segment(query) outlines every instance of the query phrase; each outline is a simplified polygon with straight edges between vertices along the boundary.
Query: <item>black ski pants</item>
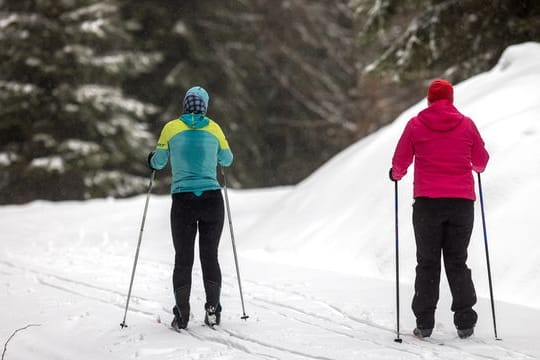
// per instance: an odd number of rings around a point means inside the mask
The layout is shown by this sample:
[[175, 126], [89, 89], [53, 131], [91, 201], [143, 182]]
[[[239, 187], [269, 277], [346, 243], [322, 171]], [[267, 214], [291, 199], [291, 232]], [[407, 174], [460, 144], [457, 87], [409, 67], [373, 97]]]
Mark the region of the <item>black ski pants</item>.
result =
[[197, 230], [199, 234], [199, 254], [203, 275], [204, 284], [206, 292], [207, 302], [215, 306], [219, 303], [219, 297], [222, 279], [220, 267], [218, 260], [218, 249], [224, 221], [224, 204], [222, 195], [220, 190], [205, 191], [200, 197], [190, 192], [172, 194], [171, 223], [172, 235], [175, 251], [175, 262], [173, 274], [173, 286], [177, 305], [181, 308], [189, 305], [189, 299], [192, 277], [192, 269], [194, 261], [194, 249]]
[[430, 198], [420, 197], [415, 200], [413, 207], [413, 221], [417, 250], [417, 261], [414, 297], [412, 303], [412, 308], [416, 318], [418, 328], [431, 330], [434, 326], [434, 315], [439, 296], [439, 288], [441, 268], [441, 251], [453, 300], [451, 309], [454, 313], [454, 324], [459, 329], [471, 328], [476, 324], [477, 314], [472, 308], [477, 300], [470, 269], [466, 265], [468, 247], [474, 223], [474, 201], [466, 199], [446, 198]]

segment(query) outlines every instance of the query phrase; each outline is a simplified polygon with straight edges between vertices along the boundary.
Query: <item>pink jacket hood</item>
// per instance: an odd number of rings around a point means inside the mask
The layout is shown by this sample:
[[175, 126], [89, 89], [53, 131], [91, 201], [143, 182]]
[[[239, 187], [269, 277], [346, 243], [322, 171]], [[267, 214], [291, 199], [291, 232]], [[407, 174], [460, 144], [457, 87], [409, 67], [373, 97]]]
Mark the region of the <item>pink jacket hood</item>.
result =
[[450, 131], [460, 124], [465, 117], [454, 107], [450, 101], [446, 100], [441, 100], [432, 104], [427, 108], [419, 113], [417, 117], [420, 122], [433, 131], [442, 132]]

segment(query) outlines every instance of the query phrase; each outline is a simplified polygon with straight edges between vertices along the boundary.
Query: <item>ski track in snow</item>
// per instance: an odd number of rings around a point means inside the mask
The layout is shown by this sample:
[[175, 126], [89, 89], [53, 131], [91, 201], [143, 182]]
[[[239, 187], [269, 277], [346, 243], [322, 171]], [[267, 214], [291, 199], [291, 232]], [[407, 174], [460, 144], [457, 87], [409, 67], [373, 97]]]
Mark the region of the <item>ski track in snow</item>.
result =
[[[318, 303], [330, 308], [343, 317], [348, 323], [334, 320], [334, 319], [301, 309], [301, 308], [282, 303], [278, 301], [255, 297], [250, 300], [259, 303], [263, 303], [271, 305], [268, 309], [288, 318], [316, 327], [323, 329], [329, 332], [352, 338], [360, 341], [367, 342], [383, 347], [386, 347], [416, 355], [420, 358], [433, 358], [429, 356], [426, 357], [424, 352], [427, 344], [434, 345], [432, 349], [433, 353], [438, 359], [449, 358], [455, 358], [454, 356], [472, 355], [484, 359], [536, 359], [531, 356], [474, 338], [464, 341], [456, 337], [454, 340], [463, 342], [467, 345], [474, 343], [480, 346], [485, 346], [490, 351], [497, 350], [498, 356], [486, 355], [481, 353], [468, 351], [457, 345], [449, 344], [447, 340], [443, 340], [445, 347], [454, 349], [460, 354], [443, 354], [436, 350], [440, 346], [440, 341], [432, 339], [420, 340], [411, 335], [405, 334], [400, 335], [409, 337], [412, 341], [409, 343], [414, 346], [421, 347], [422, 353], [404, 350], [402, 349], [403, 345], [390, 345], [387, 343], [374, 341], [369, 338], [373, 335], [373, 329], [378, 330], [382, 330], [394, 334], [395, 330], [367, 321], [360, 319], [350, 315], [333, 305], [295, 291], [287, 291], [271, 286], [265, 286], [275, 291], [280, 291], [285, 294], [303, 297], [307, 303]], [[330, 328], [329, 325], [335, 325], [340, 326], [351, 332]], [[276, 309], [276, 307], [290, 311], [289, 315]], [[360, 337], [358, 333], [366, 334], [368, 338]], [[312, 321], [322, 321], [324, 324], [318, 324]], [[372, 331], [366, 331], [364, 327], [369, 327]], [[262, 285], [258, 283], [253, 283], [256, 285]], [[293, 313], [300, 314], [299, 317]]]
[[[113, 300], [124, 300], [126, 295], [117, 291], [56, 275], [44, 273], [28, 267], [20, 266], [15, 265], [11, 262], [0, 260], [0, 264], [4, 265], [17, 270], [34, 274], [41, 285], [81, 297], [104, 304], [114, 306], [123, 310], [125, 307], [125, 303], [111, 301]], [[269, 359], [279, 359], [283, 358], [253, 351], [239, 342], [235, 342], [233, 339], [266, 348], [272, 351], [275, 350], [291, 355], [297, 355], [305, 359], [322, 360], [326, 360], [330, 358], [316, 356], [277, 346], [243, 335], [237, 334], [231, 331], [223, 331], [228, 336], [213, 336], [202, 334], [196, 329], [197, 324], [193, 324], [187, 331], [182, 331], [196, 339], [202, 341], [209, 341], [247, 354]], [[152, 308], [159, 308], [172, 317], [172, 312], [168, 310], [155, 301], [132, 295], [131, 304], [136, 303], [137, 307], [130, 305], [129, 311], [141, 315], [154, 319], [161, 317], [156, 313], [149, 310], [142, 310], [140, 306], [145, 304]], [[212, 329], [203, 329], [207, 332]], [[193, 275], [197, 275], [195, 271]]]
[[[246, 354], [253, 355], [268, 359], [280, 359], [277, 357], [271, 356], [264, 354], [255, 352], [247, 347], [230, 339], [227, 339], [221, 336], [216, 336], [208, 335], [208, 331], [218, 333], [217, 329], [211, 329], [204, 325], [192, 324], [187, 329], [181, 330], [180, 334], [186, 334], [200, 341], [209, 341], [218, 344], [226, 346], [230, 350], [237, 350]], [[170, 326], [165, 325], [169, 330], [174, 331]], [[168, 312], [172, 318], [172, 312]], [[203, 330], [199, 332], [199, 328]], [[204, 331], [204, 333], [200, 332]]]
[[[251, 310], [276, 316], [310, 329], [322, 333], [322, 339], [339, 338], [343, 341], [365, 344], [363, 348], [378, 349], [395, 352], [395, 357], [385, 354], [385, 358], [437, 359], [503, 359], [528, 360], [534, 357], [483, 340], [474, 338], [464, 341], [456, 338], [443, 340], [432, 339], [420, 340], [409, 334], [402, 334], [407, 341], [401, 345], [391, 342], [395, 330], [349, 314], [338, 306], [296, 290], [249, 280], [245, 280], [253, 294], [246, 301]], [[247, 328], [249, 333], [225, 326], [212, 329], [192, 321], [188, 330], [181, 332], [201, 342], [214, 344], [227, 349], [224, 353], [233, 354], [239, 352], [252, 357], [264, 359], [294, 359], [325, 360], [340, 359], [308, 351], [304, 347], [299, 348], [298, 344], [277, 343], [259, 338], [252, 328]], [[94, 284], [45, 272], [26, 266], [15, 265], [12, 261], [0, 260], [0, 265], [6, 268], [0, 271], [9, 275], [14, 275], [13, 271], [32, 274], [40, 285], [124, 310], [126, 293]], [[133, 294], [129, 312], [154, 320], [172, 316], [172, 312], [159, 302]], [[236, 288], [236, 279], [231, 276], [224, 276], [223, 282], [231, 291]], [[146, 354], [155, 354], [157, 352], [143, 349], [135, 353], [139, 356]], [[174, 349], [163, 350], [162, 355], [176, 353]], [[283, 302], [275, 299], [294, 299], [294, 301]], [[309, 305], [302, 307], [294, 304], [298, 302]], [[194, 276], [201, 276], [198, 272], [194, 270]], [[463, 341], [461, 346], [454, 343]]]

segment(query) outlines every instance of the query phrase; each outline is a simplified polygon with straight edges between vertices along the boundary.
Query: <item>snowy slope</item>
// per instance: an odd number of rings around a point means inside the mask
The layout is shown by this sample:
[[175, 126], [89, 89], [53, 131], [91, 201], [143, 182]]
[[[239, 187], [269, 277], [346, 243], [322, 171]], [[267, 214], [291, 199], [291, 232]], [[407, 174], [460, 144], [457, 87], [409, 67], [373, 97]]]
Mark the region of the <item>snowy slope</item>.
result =
[[534, 85], [540, 81], [540, 44], [525, 44], [509, 49], [494, 70], [457, 86], [456, 102], [477, 121], [493, 159], [483, 178], [486, 201], [499, 330], [502, 342], [494, 340], [487, 293], [481, 231], [475, 231], [470, 262], [481, 297], [477, 308], [481, 317], [474, 338], [464, 341], [458, 339], [452, 325], [448, 290], [443, 288], [433, 340], [420, 342], [409, 335], [415, 323], [408, 305], [412, 294], [413, 254], [412, 230], [410, 226], [411, 182], [410, 175], [400, 184], [402, 270], [401, 301], [403, 344], [394, 343], [395, 320], [393, 212], [393, 186], [386, 178], [392, 150], [408, 118], [422, 107], [422, 103], [408, 110], [393, 124], [350, 147], [296, 187], [231, 192], [230, 196], [249, 321], [240, 320], [241, 312], [228, 226], [224, 228], [220, 257], [223, 268], [223, 324], [215, 331], [202, 325], [204, 296], [198, 261], [193, 271], [192, 314], [189, 330], [179, 334], [169, 331], [172, 302], [171, 276], [173, 257], [168, 218], [171, 198], [157, 195], [151, 198], [126, 329], [120, 329], [145, 197], [54, 203], [38, 201], [23, 206], [0, 206], [0, 347], [15, 330], [30, 324], [40, 325], [19, 332], [8, 344], [5, 360], [40, 359], [301, 359], [540, 359], [537, 329], [540, 322], [539, 257], [533, 214], [540, 195], [537, 186], [540, 175], [539, 142], [540, 94]]
[[[169, 330], [172, 302], [171, 275], [173, 256], [167, 221], [169, 197], [152, 197], [126, 328], [120, 329], [144, 197], [121, 201], [105, 200], [58, 203], [37, 202], [23, 206], [7, 206], [0, 208], [0, 226], [3, 230], [0, 258], [0, 304], [0, 341], [5, 342], [14, 330], [30, 324], [40, 324], [18, 333], [8, 344], [5, 359], [15, 360], [32, 359], [112, 359], [289, 359], [293, 360], [396, 359], [532, 359], [540, 357], [534, 325], [540, 323], [540, 311], [498, 302], [504, 342], [495, 342], [489, 321], [479, 323], [475, 337], [466, 341], [459, 340], [451, 323], [448, 298], [443, 298], [433, 341], [421, 341], [409, 336], [414, 321], [407, 305], [402, 306], [403, 345], [394, 343], [395, 316], [394, 283], [320, 270], [310, 270], [240, 257], [248, 320], [243, 321], [229, 239], [225, 234], [221, 251], [224, 279], [222, 304], [224, 308], [222, 325], [215, 331], [203, 326], [204, 295], [200, 267], [196, 263], [191, 301], [192, 315], [189, 330], [179, 334]], [[234, 192], [231, 198], [239, 229], [250, 223], [258, 208], [277, 201], [289, 190]], [[488, 313], [489, 305], [485, 299], [480, 299], [479, 313]], [[401, 294], [412, 294], [411, 286], [404, 284]]]
[[[345, 150], [299, 185], [273, 208], [246, 234], [253, 256], [278, 259], [283, 261], [389, 279], [394, 276], [394, 185], [386, 178], [395, 146], [407, 121], [426, 105], [425, 99], [406, 111], [392, 124]], [[540, 308], [540, 243], [537, 228], [538, 224], [537, 207], [540, 202], [540, 72], [540, 43], [528, 43], [508, 48], [493, 71], [481, 74], [455, 87], [455, 100], [457, 107], [474, 120], [482, 134], [491, 157], [487, 170], [482, 176], [490, 250], [496, 282], [496, 294], [498, 299]], [[410, 282], [414, 276], [414, 240], [411, 221], [412, 187], [412, 165], [408, 174], [399, 184], [400, 237], [403, 279]], [[470, 262], [480, 295], [487, 295], [485, 260], [479, 203], [477, 201], [477, 214], [471, 249]]]

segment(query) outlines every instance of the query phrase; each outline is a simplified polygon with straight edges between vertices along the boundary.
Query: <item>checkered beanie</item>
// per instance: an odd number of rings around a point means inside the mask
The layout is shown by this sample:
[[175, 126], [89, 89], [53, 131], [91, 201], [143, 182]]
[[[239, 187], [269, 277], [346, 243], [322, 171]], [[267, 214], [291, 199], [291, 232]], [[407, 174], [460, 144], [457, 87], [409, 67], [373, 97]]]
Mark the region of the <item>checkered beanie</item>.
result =
[[205, 114], [207, 110], [204, 100], [199, 97], [195, 95], [190, 94], [185, 97], [183, 107], [183, 111], [184, 113], [188, 113]]

